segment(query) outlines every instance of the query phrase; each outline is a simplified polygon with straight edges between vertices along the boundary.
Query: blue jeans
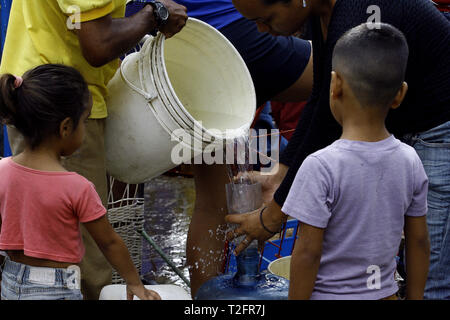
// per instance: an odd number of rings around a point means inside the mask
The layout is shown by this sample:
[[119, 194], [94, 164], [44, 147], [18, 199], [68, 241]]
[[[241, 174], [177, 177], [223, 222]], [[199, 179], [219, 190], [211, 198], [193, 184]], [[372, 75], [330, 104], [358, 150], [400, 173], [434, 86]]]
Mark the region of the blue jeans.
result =
[[424, 295], [424, 299], [450, 299], [450, 222], [449, 218], [450, 214], [450, 121], [425, 132], [411, 135], [405, 138], [405, 142], [413, 146], [421, 159], [426, 173], [429, 179], [428, 204], [427, 222], [431, 248], [429, 272]]
[[79, 268], [76, 266], [65, 269], [51, 268], [34, 267], [14, 262], [6, 258], [3, 268], [1, 286], [1, 300], [82, 300], [83, 297], [79, 288], [80, 276]]

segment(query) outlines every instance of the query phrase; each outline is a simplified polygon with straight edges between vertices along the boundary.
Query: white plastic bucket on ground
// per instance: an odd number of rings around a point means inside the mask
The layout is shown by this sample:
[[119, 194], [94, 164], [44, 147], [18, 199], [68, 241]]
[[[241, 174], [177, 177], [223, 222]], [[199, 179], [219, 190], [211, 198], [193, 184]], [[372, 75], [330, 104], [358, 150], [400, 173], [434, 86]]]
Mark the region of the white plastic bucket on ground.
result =
[[[109, 93], [107, 99], [108, 115], [105, 132], [106, 162], [108, 173], [120, 181], [132, 184], [145, 182], [173, 168], [179, 164], [172, 161], [172, 150], [181, 143], [171, 136], [182, 128], [197, 142], [196, 147], [191, 144], [192, 156], [197, 155], [203, 151], [203, 147], [213, 140], [218, 141], [235, 138], [247, 133], [255, 115], [256, 95], [250, 74], [242, 58], [230, 42], [218, 31], [209, 25], [193, 18], [189, 18], [185, 27], [173, 37], [166, 40], [161, 33], [156, 38], [148, 37], [140, 51], [126, 56], [117, 72], [108, 85]], [[203, 134], [194, 135], [196, 129]]]
[[[167, 284], [168, 285], [145, 285], [146, 289], [152, 290], [156, 292], [160, 295], [162, 300], [192, 300], [190, 294], [185, 290], [179, 286]], [[126, 300], [126, 285], [108, 285], [103, 288], [100, 293], [99, 300]], [[134, 300], [139, 300], [135, 295]]]
[[268, 266], [268, 271], [273, 274], [283, 277], [289, 280], [290, 272], [290, 270], [291, 256], [287, 256], [275, 260], [271, 262]]

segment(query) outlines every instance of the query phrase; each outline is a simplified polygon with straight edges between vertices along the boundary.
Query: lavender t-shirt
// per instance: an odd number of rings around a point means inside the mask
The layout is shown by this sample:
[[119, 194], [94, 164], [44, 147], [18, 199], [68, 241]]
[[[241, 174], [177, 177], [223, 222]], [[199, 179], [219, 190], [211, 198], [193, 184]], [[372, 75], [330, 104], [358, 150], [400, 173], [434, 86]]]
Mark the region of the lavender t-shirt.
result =
[[395, 257], [398, 251], [404, 225], [404, 216], [424, 216], [427, 211], [427, 202], [428, 180], [419, 157], [413, 148], [390, 136], [386, 139], [378, 142], [365, 142], [340, 139], [324, 149], [318, 151], [306, 158], [298, 172], [282, 210], [286, 214], [306, 224], [325, 229], [321, 259], [312, 299], [380, 299], [391, 295], [398, 291], [394, 276], [396, 268]]

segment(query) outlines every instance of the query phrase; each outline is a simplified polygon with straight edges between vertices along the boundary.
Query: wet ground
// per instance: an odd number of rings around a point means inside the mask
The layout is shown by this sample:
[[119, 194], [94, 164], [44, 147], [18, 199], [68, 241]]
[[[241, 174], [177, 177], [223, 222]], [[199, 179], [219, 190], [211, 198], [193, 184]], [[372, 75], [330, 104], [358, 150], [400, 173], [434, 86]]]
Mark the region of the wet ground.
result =
[[[186, 266], [186, 246], [187, 234], [195, 203], [195, 190], [194, 179], [190, 177], [162, 175], [145, 184], [144, 191], [144, 229], [168, 259], [172, 261], [185, 278], [189, 280], [189, 272]], [[150, 243], [143, 238], [142, 242], [141, 275], [148, 284], [174, 284], [180, 286], [190, 293], [190, 288], [183, 279], [179, 276]], [[284, 256], [289, 255], [292, 249], [293, 239], [292, 234], [295, 230], [290, 227], [286, 229], [286, 239], [280, 253], [275, 246], [267, 245], [264, 254], [269, 260], [261, 262], [262, 270], [267, 268], [267, 264], [274, 259], [277, 252]], [[291, 225], [296, 228], [296, 223]], [[279, 234], [272, 239], [278, 238]]]
[[[189, 279], [189, 273], [187, 268], [185, 267], [186, 261], [185, 249], [188, 229], [194, 207], [195, 195], [194, 178], [179, 176], [160, 176], [145, 184], [144, 193], [144, 216], [145, 220], [144, 227], [145, 231], [182, 273], [186, 279]], [[149, 282], [155, 282], [159, 284], [172, 284], [179, 285], [190, 293], [190, 288], [151, 245], [148, 241], [143, 240], [142, 261], [141, 273], [144, 279]]]

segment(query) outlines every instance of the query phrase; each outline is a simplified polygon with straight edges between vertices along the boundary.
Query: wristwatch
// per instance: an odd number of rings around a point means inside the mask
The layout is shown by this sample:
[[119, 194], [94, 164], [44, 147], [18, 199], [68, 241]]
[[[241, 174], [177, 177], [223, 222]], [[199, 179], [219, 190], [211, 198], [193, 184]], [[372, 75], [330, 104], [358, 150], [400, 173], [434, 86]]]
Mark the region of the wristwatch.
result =
[[158, 1], [152, 1], [147, 3], [153, 7], [153, 14], [154, 14], [157, 26], [156, 27], [150, 34], [154, 36], [156, 36], [157, 33], [160, 27], [166, 24], [168, 20], [169, 16], [169, 12], [167, 8], [166, 8], [164, 4]]

